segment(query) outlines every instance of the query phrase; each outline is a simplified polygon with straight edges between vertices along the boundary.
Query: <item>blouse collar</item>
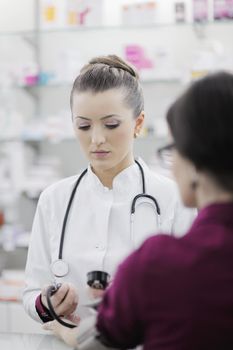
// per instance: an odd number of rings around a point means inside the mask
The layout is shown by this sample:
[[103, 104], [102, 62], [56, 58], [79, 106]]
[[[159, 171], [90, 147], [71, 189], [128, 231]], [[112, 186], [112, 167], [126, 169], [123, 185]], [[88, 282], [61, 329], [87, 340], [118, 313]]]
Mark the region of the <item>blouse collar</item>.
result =
[[208, 222], [220, 222], [233, 226], [233, 202], [224, 202], [220, 203], [217, 203], [209, 205], [205, 207], [200, 210], [196, 219], [193, 224], [193, 226], [198, 226], [203, 223]]

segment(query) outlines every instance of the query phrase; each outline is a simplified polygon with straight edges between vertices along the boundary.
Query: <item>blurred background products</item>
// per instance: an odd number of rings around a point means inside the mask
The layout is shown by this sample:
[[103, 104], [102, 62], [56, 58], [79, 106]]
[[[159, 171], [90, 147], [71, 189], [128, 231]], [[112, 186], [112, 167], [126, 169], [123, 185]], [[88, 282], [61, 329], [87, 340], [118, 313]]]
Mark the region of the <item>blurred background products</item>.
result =
[[139, 2], [122, 6], [122, 11], [121, 16], [123, 25], [138, 25], [139, 22], [142, 25], [148, 25], [153, 24], [158, 22], [158, 10], [157, 6], [158, 6], [156, 1], [148, 1], [144, 2]]
[[193, 20], [196, 21], [207, 21], [209, 17], [208, 16], [208, 0], [193, 0]]
[[42, 332], [26, 316], [19, 302], [24, 278], [23, 270], [25, 263], [32, 222], [39, 196], [46, 187], [64, 177], [76, 174], [87, 166], [73, 132], [70, 108], [70, 93], [74, 79], [85, 62], [95, 56], [114, 53], [124, 58], [138, 69], [145, 98], [145, 125], [135, 143], [135, 155], [142, 156], [152, 169], [167, 176], [171, 176], [169, 168], [163, 168], [156, 157], [156, 149], [166, 141], [167, 129], [164, 117], [169, 105], [188, 83], [202, 76], [221, 69], [233, 72], [233, 0], [77, 0], [23, 0], [16, 2], [12, 0], [0, 1], [0, 274], [0, 331], [11, 331]]
[[214, 0], [214, 19], [216, 20], [220, 20], [233, 19], [233, 1], [231, 0]]
[[175, 4], [175, 21], [178, 23], [187, 21], [186, 20], [186, 5], [184, 1], [176, 1]]
[[40, 29], [72, 27], [87, 25], [97, 26], [103, 24], [103, 8], [104, 0], [40, 0]]

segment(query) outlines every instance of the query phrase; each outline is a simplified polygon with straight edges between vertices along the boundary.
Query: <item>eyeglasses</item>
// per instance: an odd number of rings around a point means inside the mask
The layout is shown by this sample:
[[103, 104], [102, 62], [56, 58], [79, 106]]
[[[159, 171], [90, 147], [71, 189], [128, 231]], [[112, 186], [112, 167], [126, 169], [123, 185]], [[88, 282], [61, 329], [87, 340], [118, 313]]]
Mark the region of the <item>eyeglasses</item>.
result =
[[172, 162], [172, 154], [175, 147], [175, 143], [171, 143], [157, 149], [157, 155], [162, 167], [169, 168], [171, 168]]

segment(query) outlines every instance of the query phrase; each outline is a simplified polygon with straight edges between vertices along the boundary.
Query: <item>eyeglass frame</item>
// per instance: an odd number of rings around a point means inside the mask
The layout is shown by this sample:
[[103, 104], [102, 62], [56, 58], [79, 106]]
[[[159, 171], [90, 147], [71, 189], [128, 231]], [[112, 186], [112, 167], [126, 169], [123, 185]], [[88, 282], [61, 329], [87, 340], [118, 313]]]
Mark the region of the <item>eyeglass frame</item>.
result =
[[163, 153], [166, 151], [171, 151], [174, 147], [175, 149], [175, 143], [173, 142], [171, 143], [170, 143], [157, 149], [156, 152], [159, 159], [163, 162], [164, 162], [163, 157]]
[[164, 151], [168, 151], [173, 149], [174, 147], [175, 149], [175, 143], [173, 142], [171, 143], [170, 143], [157, 149], [156, 153], [157, 153], [160, 158], [161, 156], [161, 155]]

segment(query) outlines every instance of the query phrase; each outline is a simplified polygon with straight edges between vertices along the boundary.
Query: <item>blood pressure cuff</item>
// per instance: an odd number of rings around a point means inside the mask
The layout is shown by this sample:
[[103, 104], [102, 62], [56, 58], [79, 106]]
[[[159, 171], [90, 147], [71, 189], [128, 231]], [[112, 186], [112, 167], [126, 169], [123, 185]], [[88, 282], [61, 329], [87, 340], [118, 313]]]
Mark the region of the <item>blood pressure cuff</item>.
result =
[[77, 338], [77, 346], [76, 348], [80, 350], [116, 350], [115, 348], [111, 347], [111, 345], [105, 340], [101, 334], [99, 334], [95, 326], [96, 324], [96, 315], [93, 315], [86, 318], [82, 321], [80, 323], [78, 329], [79, 330]]

